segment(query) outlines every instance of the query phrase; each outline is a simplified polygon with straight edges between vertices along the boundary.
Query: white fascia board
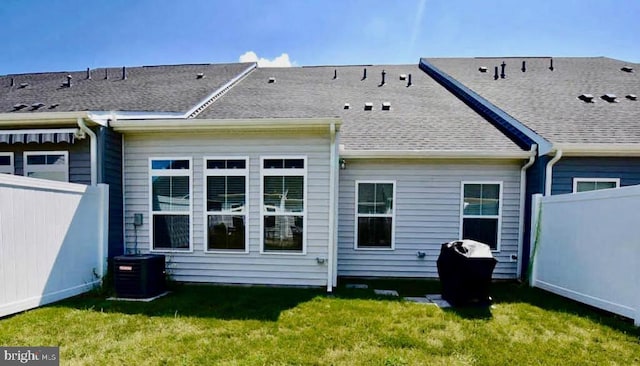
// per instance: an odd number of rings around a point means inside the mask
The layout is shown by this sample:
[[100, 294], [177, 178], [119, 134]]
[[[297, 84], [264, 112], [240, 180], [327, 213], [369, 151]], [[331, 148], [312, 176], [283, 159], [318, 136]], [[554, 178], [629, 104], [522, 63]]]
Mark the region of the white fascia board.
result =
[[478, 158], [501, 159], [529, 159], [531, 153], [527, 151], [484, 151], [462, 150], [340, 150], [340, 158], [363, 159], [379, 159], [383, 158], [396, 159], [424, 159], [428, 158], [449, 159], [462, 159], [466, 158], [473, 159]]
[[77, 128], [51, 128], [47, 129], [27, 129], [5, 130], [0, 130], [0, 134], [4, 135], [11, 134], [35, 134], [58, 133], [76, 133], [80, 130]]
[[332, 124], [339, 126], [342, 121], [338, 118], [259, 118], [255, 119], [171, 119], [149, 120], [111, 120], [110, 125], [115, 131], [122, 132], [171, 132], [180, 131], [184, 132], [226, 130], [261, 130], [282, 129], [293, 130], [304, 129], [325, 128]]
[[640, 156], [640, 144], [628, 143], [629, 144], [607, 143], [566, 143], [562, 144], [554, 144], [554, 148], [557, 149], [562, 150], [564, 156], [579, 156], [602, 157], [617, 157], [615, 156], [627, 157], [632, 156], [636, 157]]
[[176, 119], [185, 118], [185, 114], [178, 112], [157, 112], [115, 111], [108, 112], [106, 111], [89, 111], [88, 114], [89, 118], [102, 121], [123, 119], [126, 120], [160, 119]]
[[0, 113], [0, 127], [19, 126], [24, 126], [26, 123], [30, 126], [36, 126], [59, 125], [63, 124], [76, 125], [78, 118], [85, 118], [98, 124], [104, 125], [103, 124], [90, 118], [88, 112], [84, 111], [80, 112], [49, 112], [27, 113]]

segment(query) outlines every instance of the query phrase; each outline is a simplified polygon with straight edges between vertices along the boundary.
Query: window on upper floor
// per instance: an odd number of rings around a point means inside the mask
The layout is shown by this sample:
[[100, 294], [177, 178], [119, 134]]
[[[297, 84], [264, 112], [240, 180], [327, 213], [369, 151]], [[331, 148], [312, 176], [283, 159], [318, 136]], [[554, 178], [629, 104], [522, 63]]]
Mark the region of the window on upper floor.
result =
[[573, 193], [589, 191], [604, 189], [614, 188], [618, 188], [620, 185], [620, 178], [573, 178]]
[[499, 250], [501, 223], [502, 182], [462, 182], [461, 223], [461, 239], [469, 239], [484, 243], [490, 246], [492, 250]]

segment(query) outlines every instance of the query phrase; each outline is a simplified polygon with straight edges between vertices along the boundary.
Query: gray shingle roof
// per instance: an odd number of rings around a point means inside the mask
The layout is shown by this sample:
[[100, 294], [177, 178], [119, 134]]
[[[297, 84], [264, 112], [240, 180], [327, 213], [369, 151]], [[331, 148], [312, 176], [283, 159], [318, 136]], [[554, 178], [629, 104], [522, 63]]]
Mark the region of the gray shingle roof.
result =
[[[90, 80], [86, 80], [86, 71], [25, 74], [0, 76], [0, 113], [26, 113], [82, 111], [143, 111], [166, 112], [186, 112], [218, 88], [239, 74], [252, 64], [246, 63], [232, 64], [204, 64], [132, 67], [126, 69], [127, 80], [122, 80], [122, 68], [94, 69]], [[72, 75], [72, 84], [71, 88], [62, 86], [67, 80], [66, 75]], [[18, 104], [28, 105], [17, 112], [13, 107]], [[37, 103], [44, 103], [42, 107], [34, 110], [31, 106]], [[201, 79], [196, 78], [198, 73], [202, 73], [206, 76]], [[109, 78], [104, 80], [106, 70]], [[21, 88], [22, 83], [29, 84]], [[11, 86], [12, 77], [15, 85]]]
[[[279, 68], [258, 68], [197, 117], [211, 119], [294, 118], [342, 117], [341, 142], [349, 150], [462, 150], [485, 151], [521, 151], [518, 147], [482, 118], [428, 76], [415, 65], [379, 65], [373, 66], [338, 66]], [[400, 74], [412, 74], [412, 85], [407, 88], [407, 80], [400, 80]], [[380, 87], [382, 69], [386, 71], [386, 83]], [[382, 102], [390, 102], [390, 110], [382, 110]], [[364, 111], [364, 105], [368, 102], [372, 103], [372, 110]], [[364, 67], [367, 71], [367, 78], [363, 80]], [[345, 102], [350, 104], [350, 109], [344, 109]], [[271, 77], [275, 78], [275, 83], [268, 83]], [[334, 69], [338, 76], [334, 80]]]
[[[553, 58], [553, 71], [550, 70], [550, 57], [544, 58], [443, 58], [425, 59], [430, 63], [477, 93], [548, 140], [558, 143], [640, 143], [640, 101], [631, 101], [624, 96], [631, 94], [640, 95], [640, 67], [631, 63], [602, 57], [588, 58]], [[504, 61], [506, 65], [505, 70], [506, 77], [494, 80], [494, 67], [497, 66], [500, 75], [500, 64]], [[593, 94], [595, 103], [587, 103], [577, 98], [583, 94]], [[600, 98], [606, 94], [613, 94], [617, 96], [618, 103], [610, 103]], [[626, 65], [633, 67], [635, 72], [625, 72], [620, 69]], [[522, 61], [526, 61], [526, 72], [521, 71]], [[479, 68], [484, 66], [488, 69], [486, 73], [479, 72]]]

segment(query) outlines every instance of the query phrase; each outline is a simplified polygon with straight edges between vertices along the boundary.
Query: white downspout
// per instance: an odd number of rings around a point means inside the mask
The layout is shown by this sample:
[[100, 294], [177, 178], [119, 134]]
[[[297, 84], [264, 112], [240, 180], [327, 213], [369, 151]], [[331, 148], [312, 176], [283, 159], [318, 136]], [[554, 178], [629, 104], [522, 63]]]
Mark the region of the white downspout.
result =
[[329, 212], [329, 235], [327, 267], [327, 292], [332, 292], [334, 284], [333, 283], [333, 272], [335, 257], [335, 237], [334, 233], [335, 229], [335, 206], [336, 202], [335, 195], [335, 187], [337, 163], [336, 148], [336, 128], [335, 123], [330, 123], [330, 173]]
[[90, 139], [90, 148], [91, 180], [91, 185], [94, 186], [97, 184], [97, 137], [95, 133], [90, 129], [86, 125], [83, 118], [79, 117], [77, 119], [77, 123], [80, 129], [84, 132], [89, 135]]
[[545, 177], [545, 190], [544, 195], [546, 196], [550, 196], [551, 194], [552, 184], [553, 166], [559, 161], [562, 156], [562, 150], [560, 149], [556, 149], [556, 153], [554, 157], [547, 163]]
[[519, 223], [518, 251], [517, 258], [517, 278], [521, 278], [523, 252], [524, 230], [525, 203], [526, 193], [526, 173], [527, 169], [533, 165], [535, 161], [537, 154], [537, 146], [535, 143], [531, 148], [530, 152], [531, 154], [527, 163], [521, 168], [520, 175], [520, 182]]

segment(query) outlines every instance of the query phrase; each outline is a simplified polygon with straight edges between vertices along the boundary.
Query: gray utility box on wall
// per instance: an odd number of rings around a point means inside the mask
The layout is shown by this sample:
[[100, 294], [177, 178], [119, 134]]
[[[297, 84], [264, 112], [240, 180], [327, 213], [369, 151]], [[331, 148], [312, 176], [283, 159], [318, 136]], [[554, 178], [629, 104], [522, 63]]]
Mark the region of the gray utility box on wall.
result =
[[150, 298], [161, 294], [166, 291], [165, 271], [165, 257], [161, 255], [145, 254], [147, 255], [130, 255], [116, 256], [113, 261], [114, 271], [114, 282], [116, 295], [121, 298]]

